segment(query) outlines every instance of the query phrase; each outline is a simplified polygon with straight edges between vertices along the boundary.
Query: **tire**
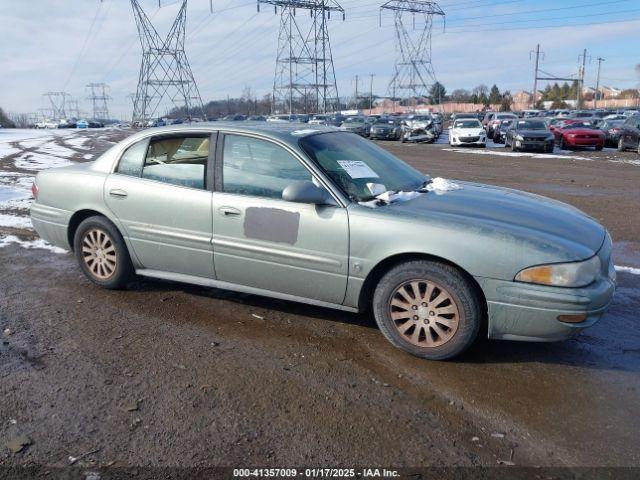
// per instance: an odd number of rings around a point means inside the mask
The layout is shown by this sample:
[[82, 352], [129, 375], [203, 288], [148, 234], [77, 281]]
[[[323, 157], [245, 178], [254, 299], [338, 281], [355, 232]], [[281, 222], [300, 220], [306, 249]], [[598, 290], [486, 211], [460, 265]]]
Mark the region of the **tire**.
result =
[[562, 150], [566, 150], [567, 148], [563, 137], [561, 137], [560, 140], [559, 144], [559, 148]]
[[604, 147], [603, 145], [597, 145], [599, 146], [595, 146], [595, 150], [598, 151], [602, 151]]
[[544, 147], [544, 153], [553, 153], [554, 149], [553, 145], [548, 146]]
[[[466, 278], [454, 267], [437, 262], [425, 261], [411, 261], [399, 265], [393, 268], [382, 277], [375, 290], [373, 298], [373, 312], [379, 328], [388, 341], [396, 347], [418, 357], [434, 360], [442, 360], [451, 358], [465, 351], [477, 337], [483, 317], [483, 310], [480, 301]], [[416, 285], [420, 298], [411, 292], [415, 292]]]
[[107, 289], [123, 289], [134, 278], [135, 273], [126, 244], [116, 226], [106, 218], [101, 216], [91, 216], [79, 224], [74, 236], [74, 253], [81, 269], [88, 279], [97, 285]]
[[618, 143], [617, 149], [619, 152], [623, 152], [625, 151], [624, 142], [622, 137], [620, 137]]

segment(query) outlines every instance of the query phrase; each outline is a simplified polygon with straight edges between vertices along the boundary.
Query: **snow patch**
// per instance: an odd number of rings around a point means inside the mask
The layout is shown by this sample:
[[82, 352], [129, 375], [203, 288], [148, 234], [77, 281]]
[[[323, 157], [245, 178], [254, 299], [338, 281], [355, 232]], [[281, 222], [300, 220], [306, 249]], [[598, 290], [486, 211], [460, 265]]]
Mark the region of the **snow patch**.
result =
[[23, 248], [32, 249], [43, 249], [48, 250], [54, 253], [61, 254], [67, 253], [67, 250], [51, 245], [42, 239], [32, 240], [31, 241], [23, 240], [13, 235], [9, 235], [4, 237], [0, 237], [0, 248], [3, 248], [13, 244], [17, 244]]
[[423, 190], [435, 193], [439, 195], [447, 191], [458, 190], [462, 188], [461, 186], [449, 180], [439, 177], [435, 177], [430, 183], [425, 186]]
[[627, 266], [623, 266], [615, 265], [615, 270], [619, 272], [623, 272], [632, 274], [636, 275], [640, 275], [640, 268], [631, 267]]
[[12, 215], [4, 214], [0, 214], [0, 227], [6, 227], [22, 229], [32, 229], [33, 227], [30, 218], [21, 216]]
[[550, 154], [546, 154], [530, 152], [516, 152], [506, 151], [484, 150], [477, 150], [458, 148], [444, 148], [443, 151], [450, 151], [458, 153], [462, 153], [482, 155], [488, 155], [512, 157], [529, 157], [547, 159], [565, 159], [589, 161], [593, 161], [596, 159], [581, 156]]
[[[360, 205], [370, 208], [375, 208], [379, 206], [390, 204], [396, 202], [404, 202], [418, 197], [428, 192], [432, 192], [439, 196], [447, 191], [458, 190], [463, 187], [449, 180], [439, 177], [432, 179], [423, 187], [416, 191], [387, 191], [377, 196], [373, 199], [365, 202], [359, 202]], [[375, 184], [367, 184], [367, 186]]]
[[54, 168], [71, 165], [72, 162], [65, 158], [59, 158], [56, 156], [39, 153], [28, 152], [16, 158], [15, 165], [18, 168], [26, 170], [32, 170], [37, 171], [49, 168]]
[[81, 136], [75, 136], [71, 138], [69, 138], [64, 140], [65, 144], [69, 145], [75, 148], [82, 150], [87, 150], [91, 147], [86, 147], [85, 145], [89, 140], [89, 138]]

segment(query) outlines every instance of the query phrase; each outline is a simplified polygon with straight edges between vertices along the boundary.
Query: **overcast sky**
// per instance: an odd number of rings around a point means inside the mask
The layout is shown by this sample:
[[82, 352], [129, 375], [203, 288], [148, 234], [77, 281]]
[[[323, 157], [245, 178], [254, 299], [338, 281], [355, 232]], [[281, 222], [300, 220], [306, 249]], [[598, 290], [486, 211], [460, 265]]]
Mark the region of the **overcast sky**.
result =
[[[559, 77], [577, 73], [579, 56], [586, 47], [591, 60], [587, 62], [586, 85], [595, 85], [598, 56], [604, 57], [601, 84], [623, 88], [637, 87], [640, 81], [634, 67], [640, 60], [640, 6], [637, 0], [562, 0], [443, 0], [440, 4], [446, 14], [446, 30], [442, 22], [435, 22], [433, 37], [433, 62], [437, 76], [449, 92], [457, 88], [471, 88], [480, 83], [497, 84], [501, 90], [532, 90], [533, 65], [529, 54], [539, 42], [545, 55], [541, 63], [542, 69]], [[141, 50], [129, 0], [28, 0], [0, 0], [1, 45], [0, 107], [12, 112], [33, 112], [46, 105], [42, 93], [49, 91], [66, 91], [79, 100], [82, 110], [89, 111], [85, 84], [104, 81], [110, 85], [112, 100], [109, 107], [116, 116], [127, 119], [131, 113], [127, 95], [135, 91], [139, 71]], [[272, 88], [279, 19], [267, 5], [258, 14], [255, 0], [213, 0], [214, 14], [209, 14], [209, 0], [189, 0], [186, 48], [203, 100], [239, 96], [246, 85], [259, 95], [267, 94]], [[331, 17], [330, 32], [340, 96], [352, 95], [355, 86], [354, 75], [361, 77], [360, 91], [369, 91], [369, 73], [375, 73], [374, 93], [385, 95], [395, 58], [393, 18], [387, 12], [379, 25], [378, 7], [383, 0], [341, 0], [347, 19]], [[180, 0], [162, 0], [163, 8], [159, 9], [157, 0], [139, 0], [162, 36], [174, 19]]]

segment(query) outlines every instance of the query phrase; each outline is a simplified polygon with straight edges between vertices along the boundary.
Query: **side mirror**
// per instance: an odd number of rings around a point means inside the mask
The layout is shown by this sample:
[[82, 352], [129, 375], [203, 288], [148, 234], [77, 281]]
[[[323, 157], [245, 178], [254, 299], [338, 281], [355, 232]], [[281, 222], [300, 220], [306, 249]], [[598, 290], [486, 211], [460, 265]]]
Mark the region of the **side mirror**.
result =
[[298, 181], [289, 184], [283, 191], [282, 195], [282, 199], [289, 202], [302, 203], [320, 205], [329, 205], [336, 206], [337, 204], [331, 195], [324, 189], [315, 185], [312, 181]]

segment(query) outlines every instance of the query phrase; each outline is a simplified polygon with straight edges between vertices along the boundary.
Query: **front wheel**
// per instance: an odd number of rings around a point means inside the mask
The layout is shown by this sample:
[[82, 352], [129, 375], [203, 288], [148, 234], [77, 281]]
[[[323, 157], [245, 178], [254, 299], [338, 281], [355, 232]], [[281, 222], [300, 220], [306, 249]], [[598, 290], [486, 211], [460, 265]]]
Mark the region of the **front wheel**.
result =
[[482, 320], [483, 312], [480, 301], [466, 278], [456, 268], [442, 263], [427, 261], [411, 261], [396, 266], [383, 276], [374, 292], [373, 305], [374, 316], [383, 335], [395, 346], [419, 357], [435, 360], [449, 359], [461, 353], [469, 347], [477, 337]]
[[134, 269], [124, 240], [114, 224], [104, 217], [94, 216], [86, 219], [78, 226], [74, 238], [74, 253], [82, 271], [93, 283], [108, 289], [123, 289], [135, 275]]
[[595, 150], [598, 151], [602, 151], [604, 147], [603, 145], [597, 145], [596, 147], [595, 145]]

